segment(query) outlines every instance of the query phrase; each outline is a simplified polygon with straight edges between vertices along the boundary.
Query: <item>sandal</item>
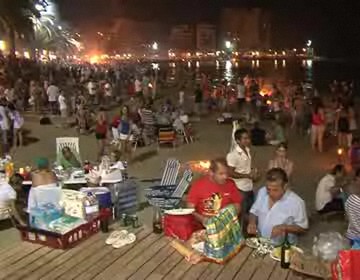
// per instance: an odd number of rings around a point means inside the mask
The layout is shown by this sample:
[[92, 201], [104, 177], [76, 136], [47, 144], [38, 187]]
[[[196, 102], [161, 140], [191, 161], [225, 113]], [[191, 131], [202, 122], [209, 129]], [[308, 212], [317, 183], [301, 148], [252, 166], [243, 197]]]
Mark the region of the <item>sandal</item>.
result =
[[117, 249], [123, 247], [123, 246], [131, 244], [135, 242], [136, 240], [136, 235], [132, 233], [130, 233], [123, 239], [119, 239], [114, 243], [112, 245], [113, 248]]
[[113, 231], [110, 235], [106, 240], [105, 242], [107, 245], [111, 245], [118, 241], [119, 240], [123, 240], [127, 237], [128, 233], [128, 231], [124, 230], [120, 230], [122, 231]]

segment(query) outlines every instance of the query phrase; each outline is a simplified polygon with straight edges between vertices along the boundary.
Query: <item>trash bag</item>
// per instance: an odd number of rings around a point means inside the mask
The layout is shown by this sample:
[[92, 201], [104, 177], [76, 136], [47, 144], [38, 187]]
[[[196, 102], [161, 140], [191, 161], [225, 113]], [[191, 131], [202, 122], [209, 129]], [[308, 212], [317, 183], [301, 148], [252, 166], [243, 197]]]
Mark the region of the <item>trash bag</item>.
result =
[[348, 243], [346, 240], [340, 233], [336, 232], [329, 232], [325, 233], [320, 233], [319, 236], [314, 238], [314, 242], [312, 250], [313, 250], [313, 255], [325, 261], [334, 261], [337, 257], [339, 250], [343, 250], [348, 248]]
[[360, 251], [358, 250], [343, 250], [339, 252], [339, 256], [337, 261], [332, 264], [332, 276], [334, 280], [352, 280], [359, 279], [360, 271]]

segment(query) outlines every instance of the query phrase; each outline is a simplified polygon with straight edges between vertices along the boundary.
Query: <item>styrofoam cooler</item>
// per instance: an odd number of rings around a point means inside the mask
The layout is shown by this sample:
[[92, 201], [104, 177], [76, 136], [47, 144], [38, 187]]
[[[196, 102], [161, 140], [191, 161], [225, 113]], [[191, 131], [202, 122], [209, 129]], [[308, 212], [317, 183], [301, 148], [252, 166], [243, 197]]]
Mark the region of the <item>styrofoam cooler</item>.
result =
[[111, 193], [109, 189], [105, 187], [99, 187], [95, 188], [81, 188], [80, 191], [86, 193], [92, 192], [97, 198], [99, 203], [99, 207], [102, 208], [111, 208], [112, 206], [112, 204]]

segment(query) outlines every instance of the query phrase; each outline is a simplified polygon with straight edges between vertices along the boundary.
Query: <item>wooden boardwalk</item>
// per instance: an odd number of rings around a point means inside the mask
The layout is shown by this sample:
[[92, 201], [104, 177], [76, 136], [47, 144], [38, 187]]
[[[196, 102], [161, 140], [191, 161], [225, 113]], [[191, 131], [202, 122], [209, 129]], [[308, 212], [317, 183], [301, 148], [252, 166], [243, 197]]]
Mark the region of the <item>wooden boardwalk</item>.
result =
[[182, 279], [201, 279], [205, 280], [218, 279], [228, 280], [232, 279], [247, 280], [298, 280], [313, 279], [296, 274], [291, 271], [281, 269], [279, 264], [267, 256], [263, 258], [253, 258], [251, 254], [252, 250], [246, 247], [235, 257], [224, 266], [206, 262], [195, 265], [190, 264], [169, 245], [169, 240], [162, 235], [153, 234], [149, 229], [137, 229], [137, 240], [134, 244], [126, 246], [120, 249], [114, 249], [110, 246], [105, 245], [105, 240], [108, 235], [99, 233], [75, 247], [66, 251], [53, 249], [25, 242], [21, 243], [15, 247], [1, 252], [0, 257], [0, 279], [12, 280], [19, 279], [23, 280], [56, 279], [76, 279], [85, 280], [94, 279], [98, 280], [123, 279], [139, 280], [144, 279], [156, 280], [161, 279], [171, 280]]

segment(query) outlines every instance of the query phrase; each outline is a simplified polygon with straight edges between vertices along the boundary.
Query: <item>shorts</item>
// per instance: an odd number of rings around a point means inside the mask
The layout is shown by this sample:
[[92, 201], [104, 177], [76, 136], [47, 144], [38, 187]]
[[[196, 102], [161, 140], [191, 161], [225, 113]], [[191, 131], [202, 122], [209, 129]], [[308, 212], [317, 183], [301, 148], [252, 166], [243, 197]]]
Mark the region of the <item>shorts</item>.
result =
[[97, 140], [101, 140], [106, 139], [106, 134], [102, 133], [95, 133], [95, 136]]

